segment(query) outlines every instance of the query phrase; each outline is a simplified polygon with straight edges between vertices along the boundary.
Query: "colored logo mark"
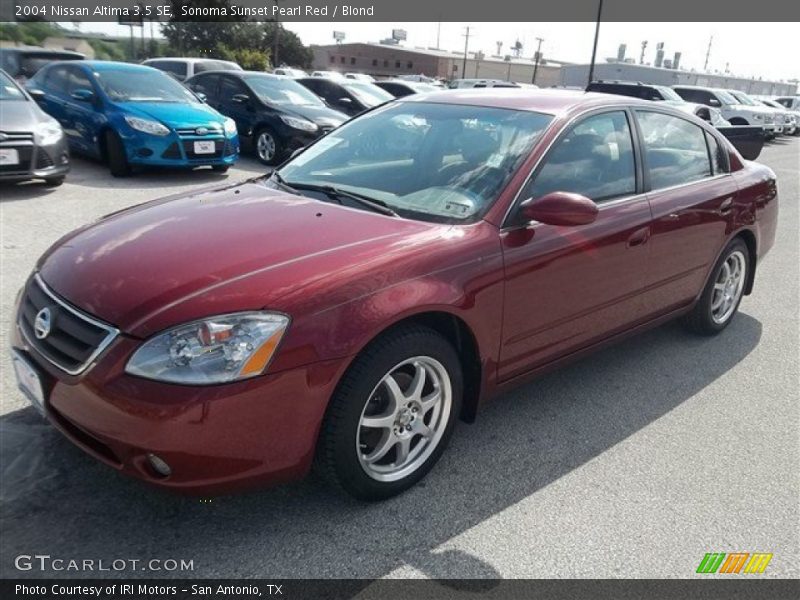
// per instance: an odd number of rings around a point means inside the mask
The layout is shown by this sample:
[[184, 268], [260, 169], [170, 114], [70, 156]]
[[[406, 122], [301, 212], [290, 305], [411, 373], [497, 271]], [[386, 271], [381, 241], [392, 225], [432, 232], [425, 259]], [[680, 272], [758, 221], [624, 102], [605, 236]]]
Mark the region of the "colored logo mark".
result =
[[708, 574], [720, 573], [721, 574], [757, 574], [764, 573], [773, 556], [773, 553], [706, 553], [704, 557], [701, 561], [696, 571], [697, 573]]

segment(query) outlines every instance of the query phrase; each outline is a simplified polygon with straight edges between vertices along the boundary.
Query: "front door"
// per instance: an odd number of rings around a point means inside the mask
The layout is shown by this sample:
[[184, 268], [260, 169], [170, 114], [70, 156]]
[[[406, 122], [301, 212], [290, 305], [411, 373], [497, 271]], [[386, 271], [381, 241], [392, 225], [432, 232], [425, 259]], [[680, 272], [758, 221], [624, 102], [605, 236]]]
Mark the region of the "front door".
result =
[[510, 226], [501, 233], [506, 274], [502, 344], [498, 376], [505, 380], [547, 363], [624, 329], [641, 320], [644, 313], [640, 295], [645, 285], [648, 263], [651, 211], [637, 174], [630, 115], [624, 109], [593, 114], [582, 119], [557, 141], [518, 198], [539, 198], [554, 191], [577, 192], [595, 201], [599, 209], [597, 220], [589, 225], [566, 227], [539, 223], [519, 224], [512, 211]]

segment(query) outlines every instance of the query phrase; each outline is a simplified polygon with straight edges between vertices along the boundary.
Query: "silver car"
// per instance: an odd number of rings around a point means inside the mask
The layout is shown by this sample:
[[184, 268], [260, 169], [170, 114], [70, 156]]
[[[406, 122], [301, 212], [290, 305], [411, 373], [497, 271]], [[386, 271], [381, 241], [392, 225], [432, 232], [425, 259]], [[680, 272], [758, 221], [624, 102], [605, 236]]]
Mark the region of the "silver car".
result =
[[34, 100], [4, 71], [0, 70], [0, 181], [23, 181], [33, 179], [43, 179], [49, 185], [56, 186], [62, 184], [70, 166], [69, 156], [64, 133], [59, 123], [40, 109]]

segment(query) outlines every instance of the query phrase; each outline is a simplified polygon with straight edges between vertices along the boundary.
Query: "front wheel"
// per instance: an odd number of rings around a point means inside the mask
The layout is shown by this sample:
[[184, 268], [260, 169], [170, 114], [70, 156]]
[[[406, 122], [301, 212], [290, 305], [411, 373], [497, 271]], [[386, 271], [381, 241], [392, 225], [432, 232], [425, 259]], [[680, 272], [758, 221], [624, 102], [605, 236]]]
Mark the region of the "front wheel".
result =
[[114, 131], [107, 131], [105, 135], [106, 137], [106, 146], [107, 160], [111, 174], [115, 177], [125, 177], [131, 174], [131, 168], [129, 163], [124, 145], [120, 137]]
[[746, 284], [750, 266], [750, 254], [747, 246], [743, 240], [736, 238], [726, 248], [715, 266], [699, 300], [692, 311], [685, 319], [685, 323], [692, 331], [705, 335], [713, 335], [722, 331], [731, 321], [738, 309]]
[[262, 128], [256, 132], [254, 143], [257, 157], [259, 161], [266, 165], [272, 166], [278, 164], [282, 159], [284, 153], [284, 149], [278, 137], [268, 128]]
[[45, 184], [49, 187], [56, 187], [60, 186], [64, 183], [65, 177], [63, 176], [58, 176], [56, 177], [45, 178]]
[[340, 383], [332, 399], [321, 431], [317, 456], [318, 466], [327, 479], [351, 495], [362, 500], [382, 500], [401, 493], [423, 478], [439, 459], [452, 432], [460, 410], [462, 394], [462, 371], [458, 356], [450, 343], [436, 332], [424, 327], [406, 327], [390, 333], [374, 342], [357, 358]]

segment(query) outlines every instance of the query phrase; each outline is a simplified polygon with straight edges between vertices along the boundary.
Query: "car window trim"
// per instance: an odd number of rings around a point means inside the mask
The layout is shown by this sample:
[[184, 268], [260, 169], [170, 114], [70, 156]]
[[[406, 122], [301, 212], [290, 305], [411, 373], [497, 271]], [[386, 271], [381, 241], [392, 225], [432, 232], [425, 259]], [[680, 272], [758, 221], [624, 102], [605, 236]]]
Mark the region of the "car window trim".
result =
[[[719, 145], [721, 140], [714, 133], [710, 131], [710, 127], [706, 128], [706, 124], [703, 120], [701, 125], [690, 120], [689, 115], [681, 114], [666, 110], [661, 110], [658, 106], [651, 107], [647, 106], [645, 107], [634, 107], [632, 111], [634, 119], [637, 121], [637, 127], [639, 127], [638, 117], [636, 113], [640, 111], [649, 112], [655, 112], [683, 120], [700, 129], [704, 134], [704, 139], [707, 151], [707, 156], [709, 160], [709, 169], [711, 175], [695, 180], [658, 188], [653, 188], [650, 181], [649, 172], [646, 163], [646, 158], [643, 154], [644, 180], [644, 191], [647, 193], [668, 190], [694, 184], [700, 182], [712, 180], [727, 175], [731, 175], [730, 171], [718, 175], [714, 173], [710, 155], [708, 143], [705, 138], [705, 132], [711, 133], [715, 138]], [[642, 151], [644, 151], [644, 139], [639, 128], [639, 134], [641, 139]], [[721, 144], [723, 148], [727, 147]]]
[[559, 142], [582, 121], [599, 114], [615, 112], [624, 112], [629, 126], [634, 156], [635, 184], [635, 193], [612, 197], [597, 204], [599, 210], [604, 205], [618, 204], [624, 201], [633, 201], [638, 198], [643, 197], [646, 192], [643, 188], [642, 149], [640, 145], [640, 133], [629, 104], [617, 104], [600, 107], [593, 107], [575, 114], [567, 121], [558, 135], [550, 141], [540, 157], [530, 170], [526, 178], [517, 191], [501, 222], [500, 232], [527, 227], [529, 224], [510, 223], [510, 218], [521, 202], [520, 198], [523, 192], [533, 178], [538, 174], [555, 145]]

